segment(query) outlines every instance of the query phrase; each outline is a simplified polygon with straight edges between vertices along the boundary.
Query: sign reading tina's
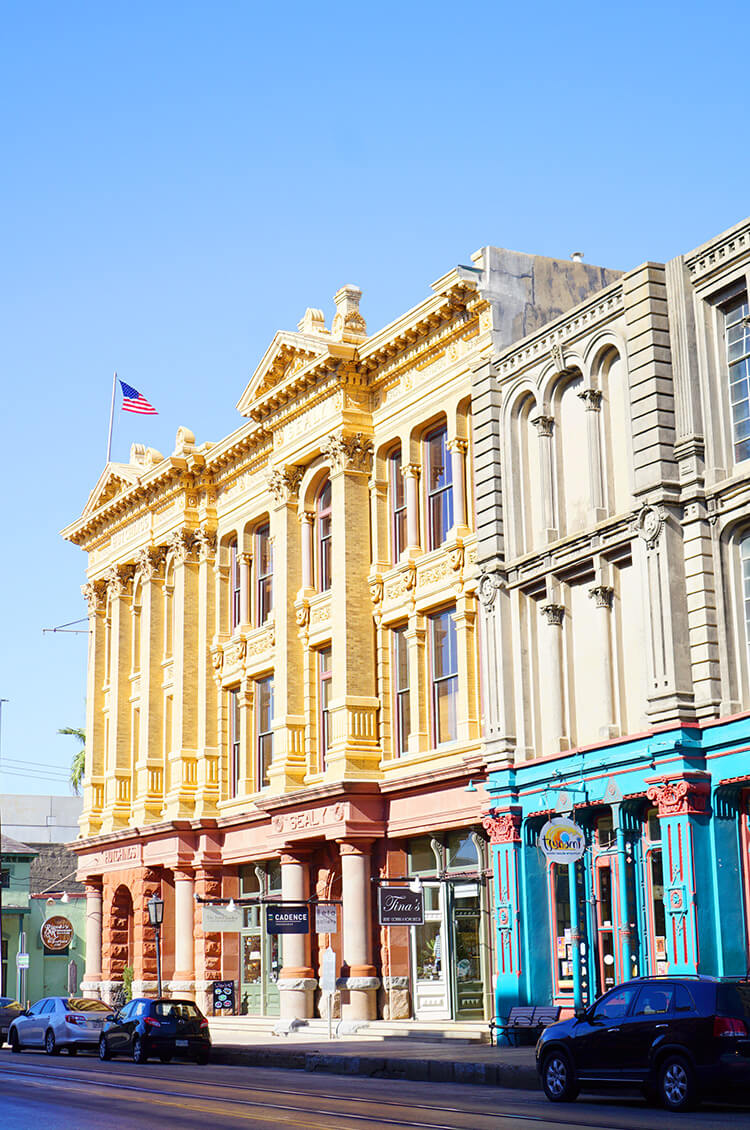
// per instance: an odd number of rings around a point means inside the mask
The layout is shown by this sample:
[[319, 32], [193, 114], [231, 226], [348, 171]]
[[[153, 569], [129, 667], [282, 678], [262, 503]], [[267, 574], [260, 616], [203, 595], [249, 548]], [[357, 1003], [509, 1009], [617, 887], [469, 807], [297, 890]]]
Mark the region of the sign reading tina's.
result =
[[294, 933], [305, 934], [309, 933], [310, 918], [308, 905], [302, 904], [298, 905], [274, 904], [267, 904], [266, 909], [266, 926], [268, 934], [281, 934]]
[[407, 887], [399, 887], [381, 886], [378, 893], [379, 897], [379, 925], [423, 925], [424, 919], [423, 891], [414, 891]]
[[543, 853], [551, 862], [560, 863], [574, 862], [583, 856], [585, 848], [585, 842], [583, 830], [571, 819], [559, 817], [548, 821], [539, 832], [538, 844]]
[[52, 916], [42, 924], [40, 932], [41, 939], [47, 950], [60, 951], [67, 949], [74, 937], [74, 930], [70, 921], [62, 916]]

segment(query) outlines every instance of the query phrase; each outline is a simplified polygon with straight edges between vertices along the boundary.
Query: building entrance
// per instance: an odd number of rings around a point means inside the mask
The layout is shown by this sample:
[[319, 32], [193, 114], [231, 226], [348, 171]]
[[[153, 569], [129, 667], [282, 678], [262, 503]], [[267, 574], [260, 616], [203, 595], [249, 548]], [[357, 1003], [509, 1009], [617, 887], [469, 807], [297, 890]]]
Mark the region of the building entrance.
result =
[[444, 1019], [471, 1020], [484, 1018], [484, 998], [481, 895], [479, 883], [424, 883], [425, 918], [424, 925], [412, 928], [412, 964], [415, 985], [414, 1006], [417, 1019]]
[[279, 936], [266, 933], [262, 904], [245, 909], [245, 929], [241, 932], [240, 945], [241, 968], [240, 1009], [243, 1014], [263, 1016], [279, 1016], [279, 992], [277, 984], [281, 962]]

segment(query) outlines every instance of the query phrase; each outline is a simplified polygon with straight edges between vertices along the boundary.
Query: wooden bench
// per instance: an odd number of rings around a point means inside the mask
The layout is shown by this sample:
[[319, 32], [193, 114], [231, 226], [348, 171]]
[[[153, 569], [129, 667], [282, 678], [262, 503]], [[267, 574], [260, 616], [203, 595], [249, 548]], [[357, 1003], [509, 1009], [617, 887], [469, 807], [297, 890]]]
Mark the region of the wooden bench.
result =
[[511, 1043], [511, 1034], [516, 1035], [525, 1032], [533, 1033], [538, 1036], [543, 1028], [559, 1019], [561, 1010], [560, 1006], [537, 1006], [525, 1005], [512, 1007], [506, 1020], [498, 1022], [494, 1021], [490, 1024], [491, 1040], [494, 1032], [497, 1032], [499, 1039], [502, 1035]]

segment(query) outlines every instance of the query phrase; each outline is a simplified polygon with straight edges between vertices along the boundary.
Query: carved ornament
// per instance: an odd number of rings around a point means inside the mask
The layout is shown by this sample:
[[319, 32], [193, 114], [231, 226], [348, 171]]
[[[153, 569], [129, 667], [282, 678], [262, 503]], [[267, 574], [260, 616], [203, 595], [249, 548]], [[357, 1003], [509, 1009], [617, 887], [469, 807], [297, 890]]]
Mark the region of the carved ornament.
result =
[[541, 612], [549, 624], [555, 626], [561, 626], [562, 624], [565, 611], [565, 606], [553, 603], [549, 603], [541, 607]]
[[665, 514], [660, 508], [649, 505], [644, 505], [638, 515], [636, 521], [636, 529], [638, 534], [646, 543], [649, 548], [653, 548], [658, 540], [665, 521]]
[[161, 576], [166, 556], [166, 546], [149, 546], [143, 548], [138, 552], [136, 560], [136, 569], [141, 578], [145, 581], [151, 581]]
[[217, 547], [217, 535], [215, 531], [210, 531], [204, 526], [195, 532], [194, 536], [200, 562], [210, 561], [214, 559]]
[[520, 842], [521, 838], [521, 830], [522, 814], [520, 808], [513, 807], [506, 810], [493, 812], [482, 818], [482, 824], [489, 836], [491, 844], [502, 844]]
[[81, 592], [87, 602], [89, 614], [100, 613], [104, 611], [106, 603], [106, 583], [101, 580], [93, 582], [88, 582], [81, 587]]
[[105, 575], [105, 579], [109, 595], [116, 598], [120, 597], [126, 593], [129, 585], [133, 578], [135, 571], [135, 566], [131, 564], [121, 565], [111, 567]]
[[267, 477], [268, 487], [277, 503], [294, 500], [298, 497], [299, 489], [304, 470], [301, 466], [294, 465], [287, 467], [273, 470]]
[[374, 577], [369, 580], [370, 601], [375, 605], [380, 604], [383, 598], [383, 580], [379, 577]]
[[176, 564], [183, 564], [196, 554], [198, 547], [195, 532], [182, 528], [175, 531], [170, 535], [167, 545], [174, 558]]
[[554, 418], [541, 413], [531, 418], [531, 423], [537, 430], [540, 437], [551, 437], [554, 423]]
[[298, 627], [302, 628], [308, 625], [310, 611], [308, 601], [304, 601], [295, 608], [295, 617]]
[[657, 806], [659, 818], [681, 815], [700, 815], [707, 812], [711, 784], [706, 780], [683, 778], [672, 780], [660, 777], [647, 791], [647, 797]]
[[602, 394], [600, 390], [592, 388], [586, 388], [577, 393], [578, 398], [582, 400], [587, 410], [595, 411], [599, 411], [601, 406]]
[[478, 592], [479, 598], [484, 608], [489, 612], [494, 604], [498, 590], [500, 589], [502, 582], [496, 573], [483, 573], [480, 577], [478, 583]]
[[611, 586], [601, 585], [596, 585], [588, 590], [589, 597], [595, 600], [596, 607], [600, 608], [611, 609], [613, 602], [614, 590]]
[[464, 550], [463, 546], [454, 546], [450, 551], [450, 563], [453, 570], [458, 572], [463, 568], [464, 562]]
[[348, 436], [341, 433], [328, 436], [323, 446], [323, 454], [334, 470], [346, 470], [370, 473], [372, 467], [373, 445], [372, 440], [361, 432]]

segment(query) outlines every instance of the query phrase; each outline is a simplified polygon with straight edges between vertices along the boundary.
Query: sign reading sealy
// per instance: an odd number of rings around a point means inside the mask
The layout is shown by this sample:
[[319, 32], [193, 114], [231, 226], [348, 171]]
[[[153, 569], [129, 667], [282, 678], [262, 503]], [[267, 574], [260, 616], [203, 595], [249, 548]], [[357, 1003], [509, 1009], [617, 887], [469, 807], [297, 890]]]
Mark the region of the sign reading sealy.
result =
[[574, 862], [582, 857], [585, 849], [585, 842], [583, 830], [572, 820], [560, 817], [548, 821], [539, 832], [538, 844], [544, 854], [551, 862], [560, 863]]

